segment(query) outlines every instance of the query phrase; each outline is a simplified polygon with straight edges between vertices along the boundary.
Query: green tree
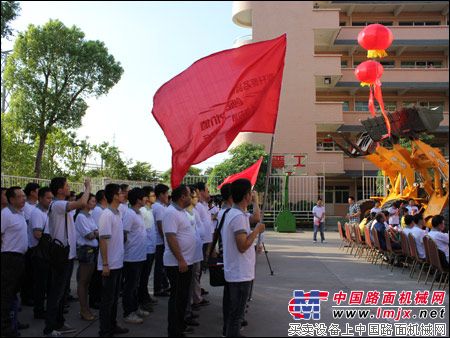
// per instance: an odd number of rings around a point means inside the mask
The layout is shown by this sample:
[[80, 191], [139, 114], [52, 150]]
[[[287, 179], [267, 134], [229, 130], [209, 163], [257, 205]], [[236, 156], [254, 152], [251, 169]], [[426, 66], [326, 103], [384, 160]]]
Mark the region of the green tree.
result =
[[80, 127], [82, 118], [85, 114], [88, 107], [86, 99], [90, 97], [98, 97], [106, 93], [120, 80], [123, 70], [119, 63], [109, 53], [103, 42], [97, 41], [85, 40], [83, 32], [75, 26], [68, 28], [61, 22], [57, 20], [50, 20], [46, 25], [39, 26], [30, 25], [25, 33], [20, 33], [15, 43], [12, 54], [8, 58], [5, 73], [5, 84], [11, 91], [10, 110], [17, 114], [23, 130], [37, 140], [39, 145], [37, 149], [34, 172], [36, 177], [40, 177], [43, 153], [48, 136], [54, 128], [70, 129]]
[[1, 4], [1, 38], [9, 38], [10, 35], [12, 35], [12, 29], [10, 25], [11, 21], [13, 21], [18, 15], [21, 9], [19, 3], [16, 1], [2, 1]]
[[[198, 168], [191, 166], [186, 174], [186, 176], [202, 176], [201, 173], [202, 170]], [[171, 169], [168, 169], [168, 170], [162, 173], [160, 178], [163, 182], [170, 183], [171, 171]]]
[[99, 171], [100, 175], [94, 175], [99, 176], [112, 178], [117, 179], [128, 179], [129, 174], [128, 169], [128, 165], [130, 165], [132, 161], [127, 161], [122, 158], [120, 150], [117, 147], [109, 145], [108, 141], [103, 143], [99, 145], [93, 146], [93, 150], [99, 154], [100, 154], [102, 161], [102, 169]]
[[260, 191], [264, 191], [264, 183], [268, 162], [268, 155], [265, 151], [264, 146], [252, 144], [247, 142], [229, 150], [231, 158], [225, 160], [221, 163], [215, 166], [211, 172], [208, 179], [208, 184], [211, 186], [216, 180], [223, 181], [228, 176], [242, 171], [253, 164], [262, 156], [264, 157], [258, 177], [256, 185], [256, 190]]
[[156, 181], [160, 178], [159, 177], [156, 171], [157, 170], [152, 169], [152, 167], [150, 163], [137, 161], [135, 165], [131, 166], [129, 169], [129, 174], [128, 179], [138, 181], [145, 181], [149, 182]]

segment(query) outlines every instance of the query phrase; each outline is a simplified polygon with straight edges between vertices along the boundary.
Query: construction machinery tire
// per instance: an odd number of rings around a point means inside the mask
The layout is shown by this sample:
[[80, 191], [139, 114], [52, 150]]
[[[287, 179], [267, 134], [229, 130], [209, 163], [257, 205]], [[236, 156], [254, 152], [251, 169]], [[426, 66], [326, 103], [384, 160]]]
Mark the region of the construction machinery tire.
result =
[[365, 200], [360, 200], [355, 203], [358, 205], [359, 205], [361, 213], [360, 216], [360, 221], [361, 221], [370, 214], [370, 210], [374, 207], [375, 203], [375, 201], [371, 199], [363, 199]]

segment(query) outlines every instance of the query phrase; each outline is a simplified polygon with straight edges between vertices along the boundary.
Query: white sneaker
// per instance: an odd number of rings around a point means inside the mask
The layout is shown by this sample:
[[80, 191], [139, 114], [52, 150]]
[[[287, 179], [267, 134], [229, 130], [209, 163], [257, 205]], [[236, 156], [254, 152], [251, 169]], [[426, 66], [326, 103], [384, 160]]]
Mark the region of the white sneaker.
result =
[[324, 244], [328, 242], [324, 240], [320, 242]]
[[141, 308], [139, 308], [136, 312], [137, 315], [142, 318], [150, 316], [150, 312], [147, 311]]
[[124, 322], [132, 324], [141, 324], [143, 323], [143, 319], [136, 314], [136, 312], [132, 312], [134, 313], [130, 313], [127, 317], [124, 318]]
[[55, 330], [52, 331], [52, 332], [45, 335], [45, 337], [61, 337], [62, 335], [61, 333]]
[[317, 240], [313, 240], [313, 243], [317, 243]]

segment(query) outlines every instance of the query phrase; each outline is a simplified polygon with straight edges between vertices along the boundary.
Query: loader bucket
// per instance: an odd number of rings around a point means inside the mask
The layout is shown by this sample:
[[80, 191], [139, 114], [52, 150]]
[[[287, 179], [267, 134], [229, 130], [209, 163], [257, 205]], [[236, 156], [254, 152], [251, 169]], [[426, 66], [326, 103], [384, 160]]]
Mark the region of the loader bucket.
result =
[[[443, 118], [443, 109], [438, 107], [429, 109], [424, 107], [407, 107], [392, 113], [388, 113], [388, 117], [391, 123], [392, 130], [392, 134], [397, 137], [404, 137], [417, 138], [418, 134], [422, 132], [430, 132], [438, 128]], [[383, 136], [387, 133], [387, 130], [383, 116], [376, 116], [378, 117], [368, 119], [361, 122], [369, 135], [375, 142], [381, 141]]]

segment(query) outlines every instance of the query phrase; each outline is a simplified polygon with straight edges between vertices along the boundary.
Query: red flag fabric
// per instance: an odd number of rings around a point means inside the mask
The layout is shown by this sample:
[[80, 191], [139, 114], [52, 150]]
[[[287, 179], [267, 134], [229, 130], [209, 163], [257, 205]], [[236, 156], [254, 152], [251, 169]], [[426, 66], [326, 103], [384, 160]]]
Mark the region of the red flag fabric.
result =
[[250, 132], [273, 133], [275, 129], [284, 64], [286, 45], [286, 34], [274, 39], [246, 45], [238, 48], [227, 50], [202, 58], [161, 87], [154, 96], [152, 113], [164, 132], [172, 149], [172, 164], [171, 183], [172, 187], [178, 186], [191, 165], [199, 163], [218, 153], [226, 151], [239, 132]]
[[228, 176], [217, 188], [217, 189], [221, 189], [221, 188], [224, 184], [231, 183], [239, 179], [248, 179], [253, 187], [256, 183], [259, 172], [263, 159], [261, 155], [260, 159], [251, 166], [239, 173]]

